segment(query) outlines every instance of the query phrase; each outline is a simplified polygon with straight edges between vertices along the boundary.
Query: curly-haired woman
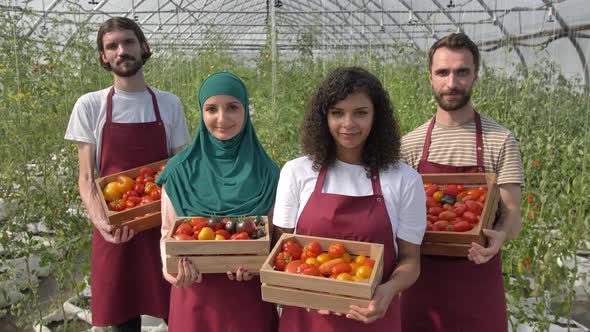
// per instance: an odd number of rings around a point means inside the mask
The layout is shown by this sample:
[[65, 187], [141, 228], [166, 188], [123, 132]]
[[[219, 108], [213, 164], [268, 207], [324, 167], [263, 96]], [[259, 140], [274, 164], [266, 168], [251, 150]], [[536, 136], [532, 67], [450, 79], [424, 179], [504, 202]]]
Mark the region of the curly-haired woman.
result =
[[400, 133], [390, 100], [380, 81], [372, 74], [360, 68], [337, 68], [320, 84], [306, 110], [302, 133], [302, 148], [305, 156], [287, 162], [281, 172], [274, 211], [275, 237], [284, 232], [385, 244], [383, 282], [377, 287], [374, 297], [367, 308], [352, 306], [347, 315], [334, 315], [322, 309], [318, 312], [287, 306], [283, 308], [279, 326], [281, 331], [400, 331], [399, 293], [416, 281], [419, 274], [419, 248], [425, 229], [425, 197], [421, 177], [409, 166], [399, 161], [400, 147]]

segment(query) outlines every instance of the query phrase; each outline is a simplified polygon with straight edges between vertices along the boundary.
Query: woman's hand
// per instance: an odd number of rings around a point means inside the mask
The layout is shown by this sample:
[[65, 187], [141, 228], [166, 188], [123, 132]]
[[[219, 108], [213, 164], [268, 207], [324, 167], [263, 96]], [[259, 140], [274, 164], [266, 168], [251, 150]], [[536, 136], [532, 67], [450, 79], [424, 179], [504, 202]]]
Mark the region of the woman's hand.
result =
[[350, 305], [350, 312], [346, 316], [347, 318], [357, 320], [369, 324], [385, 316], [388, 310], [390, 304], [395, 294], [391, 282], [388, 282], [377, 286], [374, 296], [367, 307], [365, 308], [354, 305]]
[[195, 282], [200, 283], [202, 280], [202, 275], [194, 266], [188, 258], [184, 257], [178, 260], [178, 273], [174, 276], [164, 272], [165, 279], [173, 285], [180, 288], [188, 286]]
[[242, 281], [247, 281], [251, 280], [254, 276], [258, 275], [258, 273], [250, 272], [245, 268], [241, 267], [239, 267], [235, 274], [233, 272], [229, 271], [228, 270], [227, 275], [229, 280]]

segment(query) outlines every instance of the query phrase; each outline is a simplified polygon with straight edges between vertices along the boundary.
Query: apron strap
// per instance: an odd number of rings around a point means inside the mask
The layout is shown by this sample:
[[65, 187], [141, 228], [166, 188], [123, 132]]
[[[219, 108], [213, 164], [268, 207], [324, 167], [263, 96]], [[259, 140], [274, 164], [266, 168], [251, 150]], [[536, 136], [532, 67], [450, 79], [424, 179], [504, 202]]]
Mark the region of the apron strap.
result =
[[380, 182], [379, 172], [377, 168], [373, 167], [371, 170], [371, 180], [373, 192], [373, 195], [382, 196], [384, 196], [382, 194]]
[[[113, 102], [112, 100], [114, 93], [114, 85], [109, 91], [107, 97], [107, 108], [106, 123], [111, 123], [112, 121], [112, 106]], [[154, 111], [157, 123], [161, 121], [161, 118], [157, 101], [155, 93], [148, 87], [146, 87], [151, 96]]]
[[327, 172], [327, 163], [324, 163], [320, 169], [320, 171], [318, 177], [316, 181], [316, 184], [314, 189], [314, 193], [321, 193]]
[[[377, 168], [371, 168], [371, 174], [370, 178], [372, 186], [373, 191], [373, 195], [377, 195], [382, 196], [379, 173]], [[321, 193], [327, 172], [327, 164], [324, 164], [321, 168], [318, 176], [314, 190], [314, 193]]]
[[[481, 118], [478, 112], [474, 112], [474, 120], [476, 128], [476, 154], [478, 170], [484, 173], [483, 144], [483, 134], [481, 122]], [[424, 163], [428, 160], [429, 149], [431, 142], [431, 137], [432, 133], [435, 123], [435, 115], [431, 121], [427, 130], [424, 143], [421, 157], [420, 161]]]

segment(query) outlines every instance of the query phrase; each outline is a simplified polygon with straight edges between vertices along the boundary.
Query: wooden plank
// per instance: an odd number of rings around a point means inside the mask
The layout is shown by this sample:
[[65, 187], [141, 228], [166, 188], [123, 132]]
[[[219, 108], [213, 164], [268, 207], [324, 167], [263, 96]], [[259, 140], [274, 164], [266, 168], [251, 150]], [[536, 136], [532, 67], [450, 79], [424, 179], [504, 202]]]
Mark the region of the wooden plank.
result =
[[[383, 270], [383, 245], [381, 244], [307, 236], [292, 234], [283, 234], [273, 249], [264, 263], [260, 271], [260, 276], [261, 282], [269, 285], [308, 290], [314, 292], [324, 292], [356, 297], [364, 299], [371, 299], [374, 293], [375, 288], [381, 282]], [[372, 275], [367, 282], [353, 282], [320, 277], [302, 275], [283, 272], [274, 270], [273, 266], [275, 257], [279, 254], [283, 243], [293, 238], [303, 246], [307, 245], [313, 241], [318, 241], [325, 251], [332, 244], [338, 242], [343, 244], [347, 252], [353, 255], [364, 255], [376, 260]]]
[[300, 307], [314, 309], [314, 310], [323, 309], [327, 309], [333, 312], [344, 313], [349, 313], [349, 305], [357, 305], [363, 307], [368, 307], [370, 300], [360, 299], [332, 294], [328, 294], [276, 286], [262, 284], [261, 288], [262, 294], [262, 299], [267, 302]]
[[[223, 255], [218, 255], [216, 256], [186, 256], [192, 263], [196, 267], [198, 271], [205, 274], [216, 273], [225, 273], [228, 271], [236, 272], [239, 267], [247, 268], [249, 272], [259, 272], [260, 269], [267, 257], [266, 255], [237, 255], [233, 256]], [[170, 274], [174, 274], [178, 273], [178, 261], [182, 256], [166, 256], [166, 271]]]
[[442, 243], [422, 242], [420, 249], [422, 255], [435, 255], [442, 256], [465, 257], [468, 255], [468, 249], [472, 246], [468, 244], [448, 243]]
[[[205, 240], [183, 241], [174, 239], [173, 236], [176, 227], [186, 219], [191, 217], [179, 217], [175, 222], [174, 226], [167, 236], [165, 243], [166, 254], [173, 256], [213, 255], [219, 255], [223, 254], [232, 255], [268, 255], [270, 248], [270, 239], [269, 222], [267, 216], [263, 216], [264, 227], [266, 234], [264, 238], [247, 240], [228, 240], [224, 241], [214, 240]], [[247, 218], [254, 218], [249, 215]]]

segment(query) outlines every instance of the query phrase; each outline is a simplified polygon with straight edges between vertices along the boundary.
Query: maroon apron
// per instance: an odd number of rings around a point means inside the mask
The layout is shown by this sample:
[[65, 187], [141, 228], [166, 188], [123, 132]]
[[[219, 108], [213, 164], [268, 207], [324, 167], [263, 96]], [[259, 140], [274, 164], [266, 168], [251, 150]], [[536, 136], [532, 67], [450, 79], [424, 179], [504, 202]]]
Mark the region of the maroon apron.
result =
[[[380, 243], [384, 245], [384, 265], [382, 283], [388, 281], [393, 271], [395, 265], [396, 255], [393, 239], [393, 231], [382, 194], [378, 171], [373, 169], [371, 176], [373, 195], [365, 196], [348, 196], [321, 192], [323, 187], [328, 167], [324, 165], [321, 169], [313, 192], [301, 214], [297, 223], [297, 234], [367, 242]], [[374, 331], [389, 331], [396, 332], [401, 331], [399, 296], [395, 295], [385, 316], [371, 324], [367, 324], [341, 316], [331, 315], [321, 315], [315, 310], [308, 311], [302, 308], [284, 305], [278, 327], [281, 332], [318, 331], [328, 332], [333, 331], [343, 332]]]
[[172, 287], [170, 299], [170, 312], [168, 326], [168, 332], [187, 332], [196, 331], [219, 332], [240, 332], [245, 331], [268, 332], [277, 331], [278, 315], [274, 304], [262, 301], [260, 280], [258, 276], [248, 281], [235, 281], [229, 280], [226, 274], [205, 274], [201, 283], [195, 283], [188, 287], [182, 288]]
[[[92, 312], [92, 323], [96, 326], [106, 326], [123, 323], [142, 314], [163, 318], [168, 317], [170, 284], [162, 277], [162, 266], [160, 252], [160, 229], [156, 228], [136, 234], [128, 243], [116, 244], [106, 242], [100, 232], [94, 227], [93, 232], [91, 266]], [[102, 132], [102, 142], [100, 160], [100, 177], [163, 159], [168, 157], [165, 128], [160, 116], [155, 94], [149, 87], [147, 91], [151, 94], [156, 121], [143, 123], [112, 123], [112, 98], [115, 88], [111, 88], [107, 97], [107, 116]]]
[[[489, 262], [482, 264], [476, 264], [465, 258], [421, 255], [421, 270], [419, 278], [413, 286], [403, 292], [401, 299], [402, 323], [404, 332], [488, 332], [502, 332], [508, 329], [505, 293], [503, 281], [501, 256], [499, 252]], [[479, 114], [475, 111], [477, 165], [471, 166], [454, 166], [439, 164], [427, 161], [432, 132], [435, 122], [435, 117], [431, 122], [426, 135], [421, 159], [418, 166], [418, 172], [422, 174], [431, 173], [476, 173], [485, 171], [483, 160], [483, 143], [481, 121]]]

